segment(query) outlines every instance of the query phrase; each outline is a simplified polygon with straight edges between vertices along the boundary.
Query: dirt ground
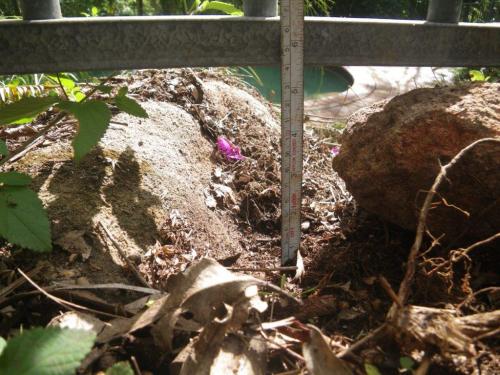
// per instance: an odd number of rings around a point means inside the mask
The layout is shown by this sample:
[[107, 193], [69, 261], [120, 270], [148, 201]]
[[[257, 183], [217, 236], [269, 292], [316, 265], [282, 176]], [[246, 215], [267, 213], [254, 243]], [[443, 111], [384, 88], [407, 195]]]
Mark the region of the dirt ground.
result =
[[[314, 132], [314, 124], [305, 124], [301, 251], [306, 271], [300, 280], [293, 280], [294, 273], [280, 270], [280, 145], [279, 112], [243, 83], [218, 71], [179, 70], [138, 72], [131, 76], [115, 77], [114, 84], [128, 86], [130, 95], [142, 102], [150, 119], [141, 120], [122, 114], [117, 114], [101, 145], [77, 167], [71, 160], [70, 138], [72, 123], [66, 123], [47, 136], [46, 141], [15, 164], [16, 169], [30, 173], [53, 222], [54, 253], [40, 256], [2, 244], [0, 256], [0, 283], [6, 287], [18, 277], [16, 267], [29, 271], [42, 263], [45, 271], [32, 275], [38, 284], [47, 287], [60, 283], [81, 285], [106, 283], [143, 284], [161, 290], [168, 277], [204, 257], [214, 258], [226, 267], [273, 283], [305, 301], [303, 307], [276, 309], [275, 319], [293, 315], [302, 322], [315, 324], [342, 349], [364, 337], [383, 323], [393, 302], [381, 281], [381, 275], [395, 291], [402, 280], [414, 234], [388, 224], [360, 209], [331, 167], [337, 129], [327, 134]], [[471, 293], [441, 277], [428, 278], [419, 268], [411, 304], [438, 307], [461, 305], [461, 311], [490, 311], [498, 307], [498, 288], [475, 299]], [[31, 289], [26, 284], [13, 294], [0, 298], [0, 335], [8, 335], [20, 326], [44, 325], [62, 310], [60, 306], [41, 297], [28, 294]], [[499, 370], [497, 340], [491, 338], [478, 351], [474, 370], [469, 362], [457, 363], [435, 355], [428, 374], [449, 374], [472, 373], [492, 374]], [[421, 351], [408, 352], [394, 340], [382, 340], [361, 349], [353, 363], [373, 362], [383, 374], [399, 374], [399, 359], [404, 356], [420, 359]], [[116, 311], [117, 307], [134, 299], [134, 292], [113, 290], [104, 293], [72, 292], [58, 295], [102, 311]], [[475, 264], [482, 265], [480, 274], [458, 268], [454, 281], [469, 277], [475, 291], [496, 286], [499, 279], [492, 262], [499, 261], [486, 250], [479, 254]], [[127, 357], [127, 353], [136, 353], [141, 368], [157, 373], [153, 361], [130, 342], [115, 352], [114, 357]], [[222, 135], [241, 149], [244, 160], [229, 160], [217, 150], [216, 139]], [[23, 134], [8, 139], [10, 147], [25, 139]], [[269, 368], [277, 373], [285, 370], [271, 360]], [[95, 371], [106, 367], [102, 359], [91, 366]]]

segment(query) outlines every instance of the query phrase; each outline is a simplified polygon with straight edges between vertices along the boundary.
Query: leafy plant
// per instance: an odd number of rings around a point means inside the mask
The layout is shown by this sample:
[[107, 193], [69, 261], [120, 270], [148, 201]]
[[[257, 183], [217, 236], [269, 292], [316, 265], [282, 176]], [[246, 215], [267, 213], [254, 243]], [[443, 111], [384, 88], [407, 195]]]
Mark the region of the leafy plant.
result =
[[27, 175], [15, 172], [0, 173], [0, 235], [12, 243], [37, 251], [43, 252], [51, 250], [50, 224], [48, 218], [41, 202], [36, 193], [28, 188], [31, 178]]
[[[105, 133], [111, 120], [111, 112], [108, 106], [112, 104], [122, 111], [131, 115], [144, 118], [148, 117], [146, 111], [135, 101], [127, 96], [127, 88], [120, 88], [115, 96], [111, 95], [113, 88], [103, 84], [97, 86], [86, 96], [70, 77], [57, 75], [46, 78], [54, 84], [57, 82], [59, 90], [53, 90], [50, 96], [36, 97], [24, 97], [17, 101], [9, 103], [0, 108], [0, 126], [14, 126], [30, 122], [37, 116], [50, 108], [59, 113], [33, 140], [44, 134], [67, 116], [73, 116], [77, 121], [77, 133], [72, 142], [75, 161], [80, 161], [99, 141]], [[42, 204], [36, 193], [29, 189], [31, 178], [27, 175], [15, 172], [0, 172], [0, 236], [12, 243], [39, 252], [50, 251], [52, 247], [50, 229], [50, 223]], [[0, 141], [0, 166], [8, 161], [8, 148], [4, 141]], [[110, 98], [105, 100], [88, 100], [97, 91], [109, 94]], [[20, 149], [16, 154], [24, 150]]]
[[26, 331], [19, 335], [7, 341], [0, 337], [0, 373], [7, 375], [69, 375], [74, 374], [76, 369], [80, 364], [83, 359], [90, 351], [93, 345], [95, 338], [95, 333], [86, 331], [63, 329], [55, 327], [48, 328], [37, 328]]
[[455, 75], [454, 80], [457, 82], [465, 81], [480, 82], [500, 82], [500, 68], [496, 67], [484, 67], [482, 68], [459, 68], [455, 70]]
[[217, 11], [225, 14], [237, 16], [242, 16], [243, 12], [234, 5], [230, 3], [220, 1], [202, 0], [194, 0], [190, 6], [188, 6], [186, 1], [184, 0], [183, 3], [184, 12], [187, 14], [200, 14], [212, 11]]

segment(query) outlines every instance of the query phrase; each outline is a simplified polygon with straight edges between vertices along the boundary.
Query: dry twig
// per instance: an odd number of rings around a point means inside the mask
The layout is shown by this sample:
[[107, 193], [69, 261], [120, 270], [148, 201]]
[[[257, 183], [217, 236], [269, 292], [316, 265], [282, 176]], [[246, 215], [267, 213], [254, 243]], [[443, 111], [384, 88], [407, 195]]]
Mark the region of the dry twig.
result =
[[[500, 143], [500, 139], [490, 138], [484, 138], [476, 141], [459, 151], [453, 159], [449, 163], [442, 167], [427, 195], [420, 211], [415, 239], [410, 251], [408, 258], [406, 272], [399, 289], [398, 296], [399, 301], [404, 305], [408, 298], [416, 267], [416, 260], [419, 253], [426, 227], [426, 221], [430, 207], [440, 185], [446, 179], [448, 171], [469, 151], [478, 145], [487, 142]], [[394, 309], [395, 305], [392, 306], [390, 314]]]
[[120, 255], [124, 260], [127, 264], [127, 265], [131, 270], [134, 274], [140, 283], [146, 287], [150, 288], [150, 286], [133, 263], [128, 257], [124, 250], [122, 248], [102, 222], [99, 222], [99, 224], [102, 229], [106, 235], [110, 240], [118, 251]]
[[49, 299], [56, 303], [65, 307], [71, 310], [81, 310], [90, 312], [110, 317], [117, 318], [121, 318], [121, 316], [101, 311], [96, 310], [83, 306], [67, 301], [61, 298], [55, 296], [49, 293], [37, 284], [28, 276], [20, 269], [18, 267], [17, 271], [35, 288]]

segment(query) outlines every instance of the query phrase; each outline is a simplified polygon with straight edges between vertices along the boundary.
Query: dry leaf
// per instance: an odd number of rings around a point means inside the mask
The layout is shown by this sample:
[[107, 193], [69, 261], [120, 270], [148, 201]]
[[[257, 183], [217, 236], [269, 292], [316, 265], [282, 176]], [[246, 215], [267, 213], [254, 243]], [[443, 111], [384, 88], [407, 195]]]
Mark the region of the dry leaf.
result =
[[306, 325], [309, 330], [309, 340], [303, 343], [303, 354], [309, 373], [316, 375], [352, 375], [352, 372], [345, 362], [336, 357], [325, 340], [320, 330], [316, 327], [312, 325]]

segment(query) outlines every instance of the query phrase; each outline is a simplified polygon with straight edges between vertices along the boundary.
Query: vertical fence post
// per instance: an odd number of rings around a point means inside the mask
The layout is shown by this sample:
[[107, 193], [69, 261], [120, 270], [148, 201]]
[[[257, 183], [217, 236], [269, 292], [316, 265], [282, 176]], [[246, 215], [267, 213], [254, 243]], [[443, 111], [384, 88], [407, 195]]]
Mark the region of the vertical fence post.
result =
[[244, 15], [250, 17], [273, 17], [277, 16], [277, 6], [278, 0], [244, 0], [243, 5]]
[[463, 0], [430, 0], [429, 2], [427, 16], [426, 20], [430, 22], [449, 23], [459, 23], [462, 8]]
[[53, 19], [62, 18], [61, 8], [60, 5], [59, 0], [21, 0], [21, 7], [22, 11], [23, 19], [28, 20], [34, 20]]

